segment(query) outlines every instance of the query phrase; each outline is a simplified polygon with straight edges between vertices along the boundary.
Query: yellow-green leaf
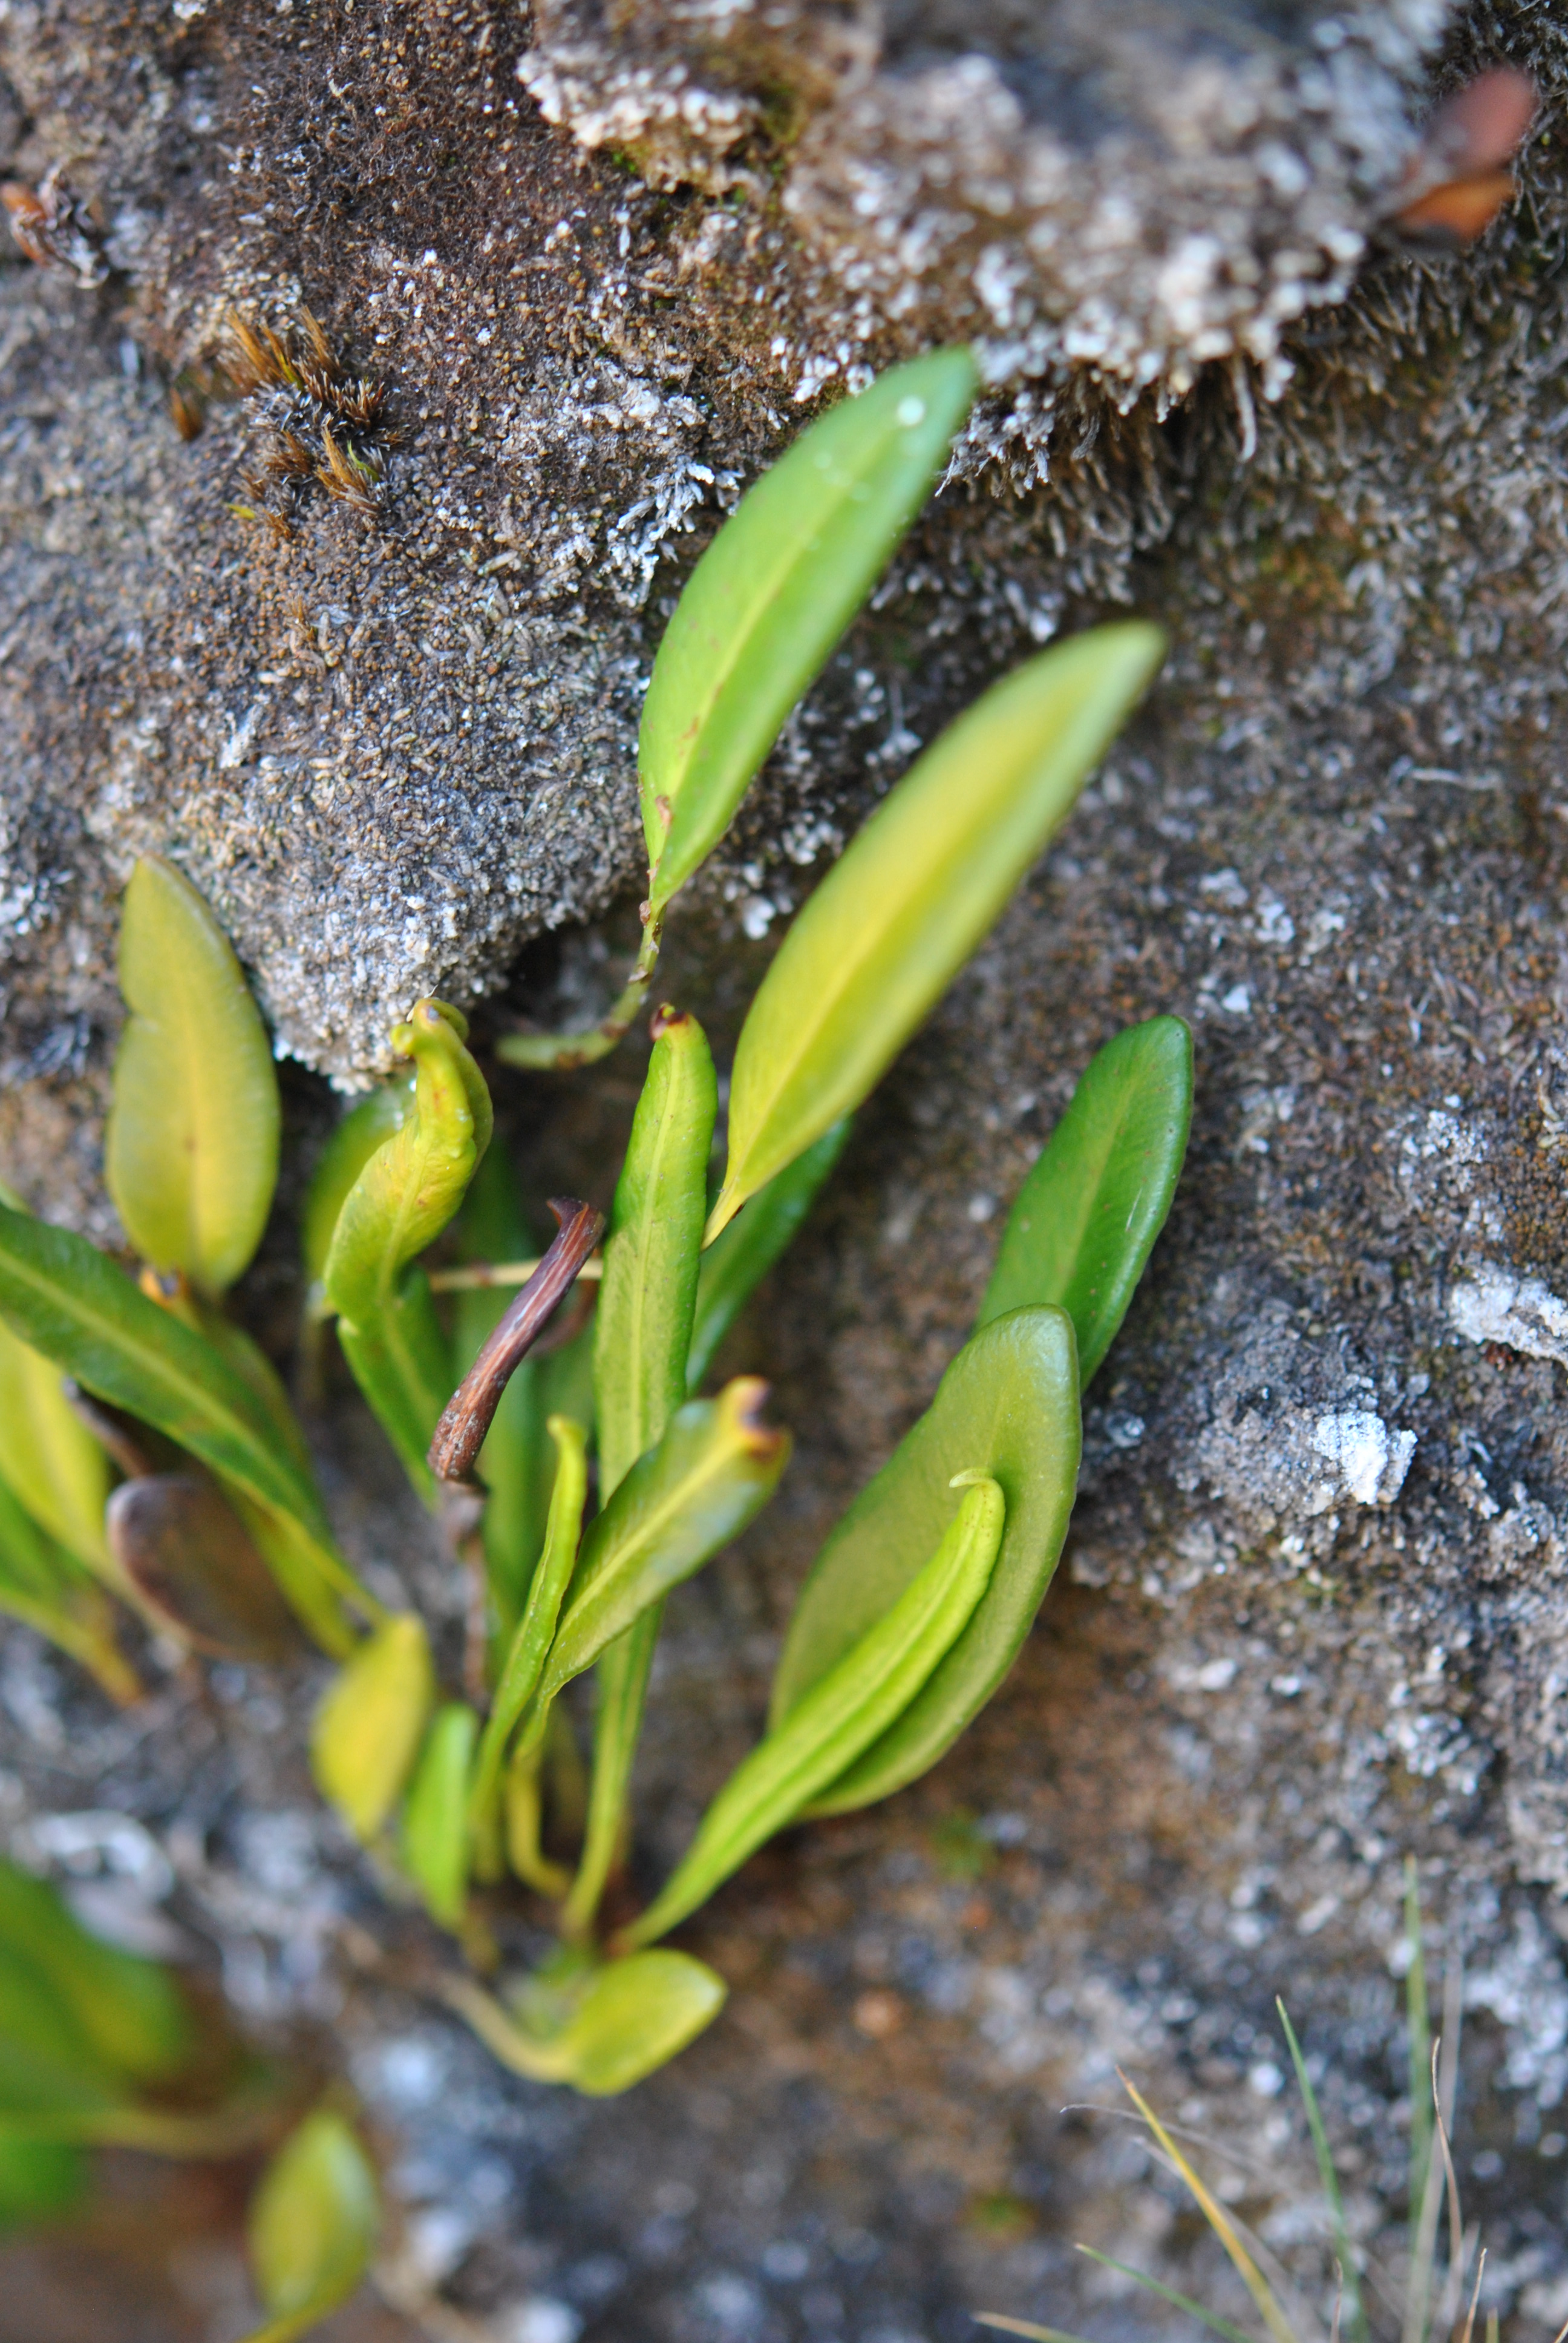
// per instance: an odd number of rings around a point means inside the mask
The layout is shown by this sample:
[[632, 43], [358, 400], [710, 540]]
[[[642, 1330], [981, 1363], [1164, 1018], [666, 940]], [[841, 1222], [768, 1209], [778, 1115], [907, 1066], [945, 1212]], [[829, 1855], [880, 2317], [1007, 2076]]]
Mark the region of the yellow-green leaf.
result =
[[0, 1322], [0, 1471], [34, 1519], [97, 1575], [113, 1578], [114, 1568], [105, 1538], [104, 1512], [111, 1479], [108, 1457], [67, 1402], [59, 1369]]
[[753, 1001], [738, 1045], [731, 1084], [728, 1172], [707, 1226], [709, 1242], [747, 1200], [864, 1098], [991, 926], [1016, 884], [1044, 847], [1158, 665], [1165, 641], [1160, 628], [1139, 621], [1102, 627], [1055, 647], [999, 682], [939, 739], [876, 811], [796, 920]]
[[979, 387], [975, 364], [968, 350], [955, 347], [900, 366], [813, 424], [750, 488], [689, 579], [657, 655], [639, 739], [639, 780], [656, 918], [721, 836], [792, 708], [823, 667], [929, 492]]
[[450, 1980], [446, 1994], [503, 2065], [531, 2079], [566, 2084], [590, 2097], [612, 2096], [625, 2090], [672, 2059], [717, 2016], [726, 1997], [727, 1986], [711, 1969], [689, 1956], [660, 1949], [639, 1953], [587, 1970], [579, 1983], [554, 1997], [561, 2005], [548, 2031], [536, 2031], [466, 1978]]
[[656, 1901], [624, 1936], [628, 1946], [650, 1944], [693, 1911], [760, 1845], [831, 1785], [896, 1722], [968, 1624], [985, 1592], [1000, 1546], [1006, 1505], [999, 1484], [980, 1474], [956, 1475], [965, 1493], [936, 1551], [888, 1612], [806, 1695], [737, 1769], [709, 1807], [688, 1854]]
[[245, 1270], [260, 1241], [275, 1190], [278, 1166], [279, 1106], [275, 1068], [266, 1030], [228, 940], [195, 887], [168, 863], [145, 857], [134, 870], [122, 910], [118, 974], [128, 1013], [118, 1051], [106, 1143], [106, 1181], [127, 1233], [142, 1255], [160, 1272], [180, 1272], [200, 1291], [216, 1297]]
[[160, 1965], [105, 1943], [84, 1929], [55, 1890], [8, 1861], [0, 1860], [0, 1955], [35, 1970], [54, 2000], [107, 2067], [137, 2086], [166, 2082], [181, 2071], [192, 2054], [195, 2038], [187, 2005], [169, 1972]]
[[435, 1699], [436, 1684], [428, 1641], [422, 1621], [413, 1613], [392, 1615], [367, 1638], [337, 1676], [317, 1712], [311, 1740], [312, 1766], [317, 1785], [363, 1843], [374, 1838], [392, 1813], [414, 1764]]
[[316, 1312], [324, 1308], [323, 1282], [327, 1260], [341, 1208], [372, 1154], [401, 1128], [412, 1108], [417, 1077], [411, 1072], [378, 1086], [359, 1101], [338, 1122], [322, 1150], [311, 1177], [301, 1220], [302, 1252], [311, 1305]]
[[375, 2247], [380, 2222], [379, 2195], [374, 2168], [352, 2127], [331, 2108], [319, 2108], [303, 2121], [269, 2164], [252, 2200], [248, 2223], [250, 2259], [258, 2295], [271, 2319], [248, 2343], [287, 2343], [348, 2298], [361, 2281]]
[[461, 1927], [467, 1900], [469, 1842], [467, 1815], [469, 1773], [478, 1733], [478, 1719], [463, 1701], [444, 1704], [432, 1719], [408, 1787], [402, 1821], [402, 1852], [405, 1867], [419, 1889], [427, 1912], [442, 1926], [454, 1931]]

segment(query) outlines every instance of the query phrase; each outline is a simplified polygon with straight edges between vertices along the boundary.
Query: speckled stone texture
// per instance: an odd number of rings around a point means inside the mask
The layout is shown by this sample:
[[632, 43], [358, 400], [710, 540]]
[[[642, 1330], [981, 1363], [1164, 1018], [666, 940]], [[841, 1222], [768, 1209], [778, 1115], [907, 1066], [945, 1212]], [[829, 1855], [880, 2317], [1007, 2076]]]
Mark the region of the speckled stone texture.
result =
[[[310, 1068], [361, 1080], [415, 985], [586, 1019], [613, 990], [629, 916], [581, 927], [636, 876], [628, 762], [648, 644], [683, 565], [767, 450], [859, 367], [954, 333], [979, 334], [993, 385], [960, 467], [769, 769], [703, 897], [674, 921], [668, 980], [722, 1047], [789, 912], [824, 859], [936, 723], [1055, 628], [1129, 606], [1166, 619], [1171, 657], [1054, 851], [871, 1105], [814, 1222], [725, 1363], [770, 1375], [800, 1448], [775, 1507], [671, 1607], [641, 1788], [638, 1877], [651, 1885], [761, 1715], [789, 1593], [843, 1502], [929, 1396], [985, 1279], [997, 1223], [1094, 1046], [1130, 1018], [1174, 1010], [1198, 1041], [1199, 1110], [1190, 1168], [1150, 1278], [1088, 1410], [1086, 1473], [1067, 1565], [1013, 1680], [931, 1778], [882, 1810], [799, 1834], [729, 1887], [689, 1934], [731, 1981], [725, 2018], [668, 2075], [594, 2108], [503, 2081], [422, 1997], [437, 1948], [406, 1917], [392, 1921], [310, 1796], [282, 1726], [316, 1679], [161, 1680], [153, 1711], [125, 1725], [9, 1634], [1, 1668], [7, 1825], [38, 1859], [182, 1930], [240, 2007], [276, 2030], [315, 2029], [348, 2059], [394, 2167], [411, 2225], [388, 2284], [437, 2283], [493, 2343], [960, 2343], [970, 2309], [1003, 2309], [1106, 2338], [1176, 2331], [1069, 2248], [1079, 2237], [1244, 2316], [1173, 2193], [1111, 2119], [1058, 2111], [1109, 2100], [1119, 2062], [1187, 2123], [1244, 2156], [1236, 2201], [1332, 2308], [1309, 2240], [1310, 2151], [1292, 2106], [1271, 1998], [1282, 1992], [1318, 2059], [1353, 2219], [1392, 2255], [1400, 2211], [1399, 1893], [1415, 1855], [1442, 1956], [1462, 1950], [1467, 2036], [1458, 2161], [1512, 2333], [1549, 2336], [1568, 2314], [1567, 39], [1549, 8], [628, 6], [424, 14], [358, 6], [0, 18], [0, 132], [32, 178], [68, 154], [119, 273], [101, 289], [1, 268], [6, 844], [1, 1167], [48, 1210], [106, 1234], [95, 1120], [116, 1018], [107, 960], [113, 883], [146, 841], [176, 851], [222, 906], [284, 1042]], [[219, 349], [229, 300], [286, 326], [307, 301], [404, 433], [373, 518], [311, 490], [282, 541], [231, 511], [268, 429], [256, 402], [216, 406], [191, 445], [176, 437], [163, 384]], [[1410, 254], [1385, 216], [1431, 93], [1504, 57], [1543, 91], [1520, 199], [1472, 254]], [[498, 1078], [504, 1121], [536, 1194], [605, 1200], [635, 1093], [635, 1051], [583, 1078]], [[367, 1564], [456, 1613], [416, 1511], [378, 1479], [371, 1431], [345, 1405], [323, 1471]], [[246, 1306], [281, 1348], [290, 1307], [286, 1210]], [[288, 1075], [289, 1115], [306, 1153], [326, 1126], [325, 1085]], [[40, 1838], [39, 1813], [106, 1811], [145, 1828]], [[240, 2331], [221, 2291], [186, 2289], [192, 2335]]]

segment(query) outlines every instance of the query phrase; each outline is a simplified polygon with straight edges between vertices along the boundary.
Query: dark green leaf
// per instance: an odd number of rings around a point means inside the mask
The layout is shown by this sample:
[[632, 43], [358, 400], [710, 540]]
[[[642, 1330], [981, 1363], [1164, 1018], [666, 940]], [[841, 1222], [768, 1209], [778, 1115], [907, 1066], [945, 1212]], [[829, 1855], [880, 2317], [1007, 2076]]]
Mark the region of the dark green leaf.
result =
[[119, 980], [128, 1011], [115, 1069], [113, 1102], [106, 1137], [106, 1179], [126, 1230], [144, 1257], [161, 1272], [180, 1271], [200, 1292], [219, 1295], [249, 1263], [265, 1227], [278, 1172], [279, 1109], [276, 1072], [265, 1028], [229, 943], [202, 897], [172, 865], [145, 857], [133, 870], [121, 913]]
[[894, 1604], [940, 1542], [958, 1505], [952, 1476], [977, 1470], [1000, 1483], [1008, 1510], [1001, 1548], [985, 1595], [958, 1641], [892, 1725], [809, 1809], [817, 1814], [847, 1810], [886, 1795], [929, 1770], [992, 1694], [1013, 1662], [1055, 1568], [1070, 1515], [1080, 1453], [1079, 1383], [1071, 1322], [1058, 1309], [1019, 1311], [974, 1336], [948, 1369], [931, 1405], [831, 1534], [808, 1578], [789, 1628], [773, 1693], [774, 1730]]
[[588, 2097], [618, 2095], [669, 2061], [711, 2022], [724, 2003], [727, 1988], [712, 1970], [688, 1955], [656, 1949], [588, 1970], [575, 1990], [558, 1996], [564, 2005], [549, 2032], [536, 2032], [508, 2015], [502, 2006], [466, 1978], [448, 1981], [447, 1996], [503, 2064], [530, 2079], [568, 2084]]
[[1021, 876], [1038, 857], [1159, 664], [1165, 638], [1145, 622], [1104, 626], [1057, 646], [1001, 680], [950, 728], [885, 799], [796, 920], [755, 997], [738, 1044], [731, 1083], [728, 1172], [707, 1228], [711, 1242], [742, 1204], [864, 1098], [990, 929]]
[[844, 1116], [763, 1188], [702, 1254], [687, 1371], [688, 1391], [696, 1393], [724, 1337], [751, 1293], [794, 1239], [849, 1136], [853, 1118]]
[[1014, 1202], [977, 1322], [979, 1328], [1017, 1308], [1050, 1303], [1065, 1308], [1073, 1320], [1081, 1378], [1086, 1387], [1114, 1340], [1166, 1216], [1180, 1176], [1191, 1118], [1192, 1058], [1191, 1032], [1180, 1019], [1163, 1015], [1121, 1032], [1097, 1053]]
[[323, 2107], [306, 2118], [270, 2163], [253, 2198], [248, 2222], [250, 2256], [258, 2294], [272, 2320], [247, 2343], [287, 2343], [351, 2296], [370, 2263], [381, 2219], [376, 2175], [355, 2133], [337, 2113]]
[[1001, 1542], [1006, 1507], [998, 1483], [982, 1476], [960, 1475], [968, 1485], [938, 1549], [881, 1619], [800, 1700], [787, 1717], [737, 1769], [711, 1804], [686, 1857], [656, 1901], [624, 1937], [629, 1946], [650, 1944], [694, 1910], [760, 1845], [835, 1782], [902, 1714], [967, 1624], [985, 1593]]
[[562, 1416], [551, 1416], [548, 1428], [558, 1457], [543, 1552], [530, 1584], [523, 1614], [511, 1641], [499, 1676], [474, 1777], [470, 1811], [476, 1823], [485, 1815], [494, 1795], [507, 1746], [538, 1686], [555, 1634], [561, 1604], [576, 1566], [587, 1488], [587, 1436], [583, 1427]]
[[750, 489], [695, 568], [660, 644], [645, 707], [639, 746], [640, 788], [656, 916], [697, 868], [724, 831], [790, 710], [821, 669], [928, 494], [979, 387], [969, 351], [950, 348], [897, 367], [813, 424]]
[[0, 2134], [0, 2229], [15, 2226], [30, 2226], [73, 2211], [86, 2193], [89, 2170], [82, 2150], [66, 2143]]
[[442, 1926], [453, 1931], [461, 1927], [467, 1903], [469, 1843], [467, 1812], [470, 1766], [478, 1734], [478, 1717], [464, 1702], [451, 1702], [438, 1709], [431, 1722], [408, 1788], [402, 1822], [402, 1852], [405, 1867], [418, 1887], [427, 1912]]
[[157, 1964], [102, 1942], [81, 1926], [55, 1889], [10, 1863], [0, 1859], [0, 1956], [31, 1968], [46, 1982], [47, 1993], [108, 2071], [137, 2084], [165, 2083], [182, 2069], [191, 2054], [194, 2039], [186, 2001], [168, 1972]]

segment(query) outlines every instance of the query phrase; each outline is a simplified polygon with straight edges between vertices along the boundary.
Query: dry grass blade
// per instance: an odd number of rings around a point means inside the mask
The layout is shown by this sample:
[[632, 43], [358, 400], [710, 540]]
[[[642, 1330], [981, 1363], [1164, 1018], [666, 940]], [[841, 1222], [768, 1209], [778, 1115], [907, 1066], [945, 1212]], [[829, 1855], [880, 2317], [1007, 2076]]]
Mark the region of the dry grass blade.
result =
[[1155, 2113], [1124, 2074], [1120, 2077], [1143, 2119], [1181, 2177], [1248, 2288], [1275, 2343], [1297, 2343], [1296, 2337], [1270, 2285], [1240, 2237], [1233, 2222], [1185, 2157]]

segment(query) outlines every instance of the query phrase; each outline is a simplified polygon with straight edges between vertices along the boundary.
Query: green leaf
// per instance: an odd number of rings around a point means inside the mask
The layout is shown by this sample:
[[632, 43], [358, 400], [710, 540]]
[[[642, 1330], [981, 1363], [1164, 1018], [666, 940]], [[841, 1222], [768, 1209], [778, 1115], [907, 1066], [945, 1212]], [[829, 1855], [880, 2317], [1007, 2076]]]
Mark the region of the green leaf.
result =
[[[608, 1502], [638, 1459], [654, 1447], [685, 1397], [717, 1097], [716, 1079], [707, 1039], [696, 1020], [664, 1008], [653, 1019], [654, 1045], [617, 1190], [596, 1317], [595, 1403], [601, 1495]], [[566, 1915], [568, 1926], [580, 1933], [590, 1921], [623, 1834], [626, 1800], [661, 1614], [657, 1604], [642, 1606], [624, 1643], [605, 1651], [598, 1686], [588, 1825], [582, 1858]]]
[[683, 1401], [706, 1206], [706, 1180], [717, 1106], [716, 1078], [707, 1040], [696, 1019], [663, 1009], [653, 1021], [654, 1045], [616, 1193], [598, 1306], [595, 1363], [596, 1407], [601, 1484], [607, 1500], [638, 1457], [655, 1443]]
[[15, 2226], [29, 2226], [72, 2212], [86, 2195], [89, 2167], [81, 2149], [66, 2143], [0, 2134], [0, 2229]]
[[325, 1307], [323, 1282], [327, 1261], [342, 1206], [371, 1156], [401, 1128], [413, 1106], [416, 1076], [411, 1072], [380, 1085], [359, 1101], [337, 1123], [318, 1157], [306, 1197], [301, 1227], [303, 1262], [313, 1310]]
[[53, 2130], [62, 2118], [77, 2125], [99, 2117], [126, 2100], [130, 2086], [114, 2069], [55, 1990], [45, 1972], [25, 1957], [0, 1946], [0, 2118], [7, 2131], [32, 2126]]
[[82, 1927], [55, 1889], [7, 1861], [0, 1860], [0, 1956], [29, 1965], [46, 1981], [48, 1991], [106, 2067], [141, 2086], [166, 2082], [184, 2067], [192, 2054], [194, 2040], [187, 2004], [166, 1968], [106, 1943]]
[[884, 1796], [929, 1770], [990, 1698], [1009, 1670], [1038, 1609], [1060, 1553], [1073, 1502], [1080, 1450], [1078, 1374], [1071, 1323], [1063, 1312], [1050, 1308], [1016, 1312], [975, 1335], [949, 1367], [931, 1405], [840, 1521], [816, 1560], [791, 1621], [773, 1691], [772, 1723], [775, 1731], [899, 1598], [944, 1534], [958, 1503], [951, 1485], [955, 1473], [976, 1470], [999, 1483], [1007, 1506], [1002, 1544], [986, 1594], [957, 1642], [894, 1723], [809, 1809], [819, 1814], [849, 1810]]
[[968, 350], [944, 350], [897, 367], [813, 424], [752, 487], [695, 568], [660, 644], [645, 706], [639, 745], [640, 788], [655, 919], [720, 838], [792, 708], [819, 674], [924, 501], [976, 395], [979, 377]]
[[869, 820], [797, 918], [763, 980], [740, 1033], [730, 1085], [729, 1168], [707, 1228], [710, 1242], [753, 1193], [865, 1097], [993, 923], [1020, 877], [1037, 859], [1160, 662], [1165, 638], [1155, 626], [1131, 621], [1098, 628], [1055, 647], [996, 684], [929, 749]]
[[363, 1843], [374, 1839], [391, 1813], [414, 1765], [437, 1694], [427, 1630], [416, 1614], [400, 1614], [388, 1618], [363, 1644], [337, 1676], [317, 1714], [311, 1739], [312, 1769], [318, 1787]]
[[116, 1058], [112, 1106], [106, 1138], [106, 1179], [120, 1217], [136, 1250], [160, 1272], [180, 1272], [201, 1292], [220, 1295], [247, 1266], [261, 1239], [277, 1179], [280, 1109], [275, 1069], [265, 1027], [227, 939], [200, 895], [174, 867], [152, 857], [136, 863], [123, 900], [119, 953], [120, 987], [129, 1011]]
[[587, 1490], [587, 1434], [582, 1425], [555, 1414], [548, 1426], [557, 1452], [558, 1463], [543, 1553], [530, 1585], [523, 1614], [512, 1638], [498, 1679], [476, 1769], [470, 1804], [470, 1819], [477, 1825], [487, 1810], [494, 1796], [508, 1744], [538, 1686], [556, 1630], [560, 1606], [577, 1562]]
[[410, 1783], [402, 1819], [402, 1853], [405, 1868], [418, 1887], [427, 1911], [439, 1925], [455, 1931], [462, 1926], [467, 1902], [469, 1844], [467, 1816], [469, 1772], [479, 1728], [477, 1714], [464, 1702], [451, 1702], [439, 1708], [431, 1722]]
[[977, 1329], [1017, 1308], [1051, 1303], [1064, 1308], [1073, 1319], [1081, 1379], [1087, 1387], [1118, 1332], [1170, 1208], [1185, 1154], [1193, 1098], [1191, 1034], [1180, 1018], [1161, 1016], [1122, 1031], [1095, 1055], [1013, 1205], [977, 1322]]
[[367, 1159], [339, 1208], [322, 1277], [326, 1305], [338, 1313], [340, 1340], [350, 1367], [423, 1498], [434, 1504], [437, 1493], [424, 1456], [453, 1383], [450, 1355], [421, 1276], [403, 1277], [407, 1265], [439, 1234], [456, 1212], [492, 1133], [490, 1100], [482, 1077], [465, 1046], [467, 1022], [457, 1011], [428, 998], [417, 1003], [407, 1021], [392, 1030], [392, 1048], [416, 1061], [414, 1110]]
[[718, 2016], [728, 1993], [721, 1978], [692, 1956], [662, 1949], [638, 1953], [588, 1971], [575, 1990], [560, 1996], [566, 2007], [548, 2034], [531, 2030], [467, 1978], [449, 1980], [446, 1996], [504, 2065], [530, 2079], [568, 2084], [588, 2097], [613, 2097], [671, 2060]]
[[714, 1401], [689, 1402], [676, 1413], [659, 1444], [638, 1461], [583, 1538], [578, 1568], [534, 1704], [536, 1714], [648, 1608], [714, 1555], [755, 1516], [778, 1483], [789, 1453], [789, 1434], [765, 1429], [757, 1417], [768, 1387], [757, 1378], [739, 1378]]
[[111, 1477], [107, 1456], [67, 1402], [59, 1369], [0, 1322], [0, 1472], [35, 1522], [97, 1575], [113, 1580], [113, 1565], [105, 1537], [104, 1514]]
[[968, 1486], [937, 1550], [883, 1617], [800, 1700], [787, 1717], [737, 1769], [711, 1804], [684, 1859], [658, 1898], [624, 1938], [629, 1946], [648, 1945], [693, 1911], [762, 1844], [842, 1776], [900, 1715], [968, 1624], [987, 1588], [1001, 1543], [1006, 1513], [1002, 1493], [995, 1481], [969, 1473], [956, 1478]]
[[251, 1384], [211, 1342], [144, 1294], [84, 1239], [0, 1206], [0, 1312], [17, 1335], [50, 1358], [88, 1391], [150, 1423], [201, 1459], [226, 1485], [295, 1523], [299, 1565], [319, 1597], [307, 1624], [320, 1634], [333, 1601], [342, 1596], [372, 1618], [380, 1611], [338, 1555], [313, 1483]]
[[0, 1611], [45, 1636], [92, 1673], [109, 1697], [123, 1704], [136, 1699], [141, 1686], [115, 1644], [113, 1610], [80, 1563], [37, 1525], [0, 1475]]
[[304, 2119], [268, 2166], [252, 2200], [248, 2222], [249, 2252], [257, 2292], [271, 2318], [247, 2343], [287, 2343], [349, 2298], [366, 2274], [381, 2223], [379, 2194], [374, 2170], [354, 2130], [332, 2109], [321, 2108]]
[[696, 1393], [723, 1339], [753, 1291], [791, 1243], [849, 1138], [853, 1118], [845, 1115], [763, 1188], [702, 1254], [687, 1371], [688, 1392]]

